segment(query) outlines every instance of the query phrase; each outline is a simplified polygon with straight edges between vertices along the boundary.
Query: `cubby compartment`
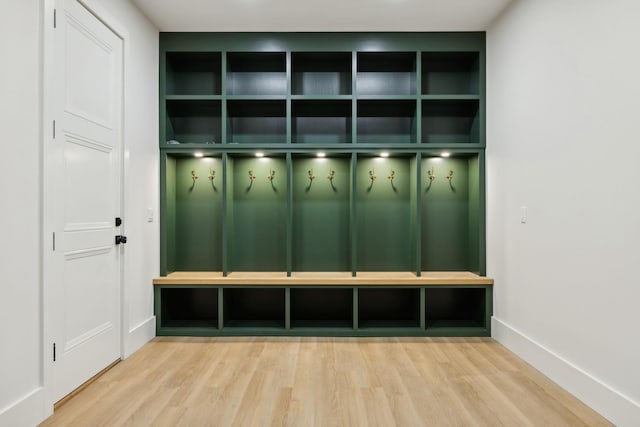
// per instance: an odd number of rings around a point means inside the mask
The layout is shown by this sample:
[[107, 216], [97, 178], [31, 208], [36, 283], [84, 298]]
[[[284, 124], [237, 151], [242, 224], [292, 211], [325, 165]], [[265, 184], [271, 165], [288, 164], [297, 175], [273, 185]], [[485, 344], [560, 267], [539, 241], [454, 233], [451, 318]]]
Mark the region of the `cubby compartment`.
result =
[[281, 157], [275, 157], [267, 155], [263, 157], [229, 155], [227, 163], [227, 210], [227, 218], [229, 265], [229, 271], [286, 271], [288, 201], [287, 200], [287, 171], [286, 160]]
[[262, 331], [275, 330], [283, 330], [285, 326], [285, 288], [248, 288], [223, 288], [224, 309], [224, 328], [230, 330], [234, 328], [255, 328]]
[[294, 100], [292, 103], [292, 139], [294, 143], [315, 143], [319, 144], [348, 143], [352, 143], [352, 103], [348, 100]]
[[420, 328], [420, 290], [417, 288], [358, 288], [358, 329], [383, 328]]
[[330, 156], [321, 158], [313, 156], [297, 156], [293, 158], [292, 177], [293, 226], [292, 245], [292, 263], [293, 271], [351, 271], [350, 229], [351, 157]]
[[368, 157], [363, 155], [358, 157], [356, 171], [355, 215], [356, 235], [355, 247], [356, 253], [355, 268], [360, 271], [416, 271], [416, 248], [415, 231], [413, 227], [416, 204], [416, 189], [415, 185], [416, 163], [415, 157]]
[[422, 143], [438, 143], [442, 144], [457, 143], [480, 143], [480, 135], [479, 100], [422, 100]]
[[416, 95], [416, 52], [359, 52], [357, 55], [357, 73], [356, 84], [358, 96], [367, 95]]
[[164, 212], [162, 223], [164, 243], [165, 267], [166, 271], [222, 271], [222, 226], [223, 220], [222, 197], [223, 175], [222, 160], [218, 157], [193, 158], [193, 156], [169, 155], [165, 161], [165, 191], [163, 196]]
[[352, 92], [352, 57], [351, 52], [294, 52], [291, 54], [292, 66], [292, 72], [291, 83], [293, 95], [319, 95], [323, 96], [340, 95], [350, 95]]
[[350, 288], [291, 288], [290, 292], [291, 322], [292, 329], [301, 328], [330, 328], [353, 329], [353, 290]]
[[161, 328], [208, 328], [213, 329], [218, 328], [218, 289], [211, 287], [197, 287], [193, 288], [187, 287], [165, 287], [159, 289], [161, 302], [160, 325]]
[[479, 160], [477, 155], [465, 155], [459, 154], [448, 158], [423, 156], [421, 168], [422, 183], [421, 212], [421, 259], [422, 269], [428, 271], [463, 271], [480, 272], [481, 232], [480, 225], [485, 218], [480, 203], [481, 198]]
[[399, 144], [414, 143], [416, 142], [417, 123], [416, 116], [416, 102], [412, 100], [360, 100], [357, 104], [357, 143]]
[[221, 95], [221, 54], [218, 52], [166, 52], [165, 65], [166, 69], [165, 76], [165, 95]]
[[255, 144], [286, 143], [286, 128], [287, 124], [286, 113], [286, 105], [285, 101], [273, 100], [229, 100], [227, 103], [227, 143], [232, 144]]
[[425, 321], [427, 330], [442, 328], [487, 328], [485, 308], [486, 289], [481, 288], [448, 287], [436, 287], [425, 289]]
[[221, 142], [221, 106], [220, 101], [214, 100], [166, 100], [165, 143], [173, 145], [178, 144], [212, 144]]
[[278, 95], [285, 96], [287, 92], [286, 57], [284, 52], [231, 52], [227, 54], [226, 95], [251, 95], [255, 96], [266, 95]]
[[479, 52], [422, 52], [422, 94], [427, 95], [479, 95]]

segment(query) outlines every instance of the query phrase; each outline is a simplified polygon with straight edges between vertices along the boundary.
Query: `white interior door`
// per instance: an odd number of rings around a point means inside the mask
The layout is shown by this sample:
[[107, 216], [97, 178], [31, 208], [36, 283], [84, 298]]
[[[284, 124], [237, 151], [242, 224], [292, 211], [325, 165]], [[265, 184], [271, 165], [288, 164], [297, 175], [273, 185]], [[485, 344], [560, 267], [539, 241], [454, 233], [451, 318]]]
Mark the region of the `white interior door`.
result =
[[56, 321], [52, 328], [55, 344], [55, 361], [53, 365], [54, 401], [59, 400], [121, 356], [121, 266], [121, 246], [115, 244], [115, 236], [121, 232], [114, 222], [121, 212], [122, 144], [122, 85], [123, 41], [76, 0], [57, 0], [56, 5], [56, 20], [54, 58], [54, 100], [55, 136], [52, 142], [53, 168], [45, 179], [52, 180], [51, 190], [54, 194], [51, 211], [54, 234], [52, 274], [45, 282], [51, 285], [52, 317]]

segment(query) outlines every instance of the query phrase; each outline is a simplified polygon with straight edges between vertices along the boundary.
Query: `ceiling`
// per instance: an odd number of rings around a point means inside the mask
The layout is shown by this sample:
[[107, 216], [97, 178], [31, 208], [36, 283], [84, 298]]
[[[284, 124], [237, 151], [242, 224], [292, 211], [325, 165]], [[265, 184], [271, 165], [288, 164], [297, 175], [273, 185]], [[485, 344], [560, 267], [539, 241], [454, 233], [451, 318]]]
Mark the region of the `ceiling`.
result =
[[220, 31], [224, 32], [257, 31], [271, 32], [276, 31], [292, 31], [296, 32], [313, 31], [484, 31], [512, 0], [131, 0], [161, 31], [172, 32], [195, 31]]

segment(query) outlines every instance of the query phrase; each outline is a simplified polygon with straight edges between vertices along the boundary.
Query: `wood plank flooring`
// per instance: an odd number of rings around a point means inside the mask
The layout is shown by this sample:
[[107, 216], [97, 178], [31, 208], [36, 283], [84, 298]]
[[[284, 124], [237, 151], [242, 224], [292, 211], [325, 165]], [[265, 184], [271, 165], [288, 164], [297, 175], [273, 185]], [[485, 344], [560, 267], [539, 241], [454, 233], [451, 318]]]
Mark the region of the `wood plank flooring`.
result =
[[125, 361], [121, 362], [59, 408], [42, 426], [327, 426], [412, 426], [610, 426], [607, 421], [498, 343], [488, 338], [206, 338], [163, 337], [155, 339]]

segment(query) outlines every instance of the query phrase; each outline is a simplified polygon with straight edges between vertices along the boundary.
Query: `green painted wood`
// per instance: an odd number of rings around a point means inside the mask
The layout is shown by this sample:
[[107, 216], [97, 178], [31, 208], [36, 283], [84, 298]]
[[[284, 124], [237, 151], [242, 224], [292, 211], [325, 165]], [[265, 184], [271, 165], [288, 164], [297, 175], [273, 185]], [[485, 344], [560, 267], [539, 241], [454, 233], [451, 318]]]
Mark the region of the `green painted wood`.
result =
[[420, 315], [420, 329], [425, 331], [426, 327], [426, 292], [425, 288], [420, 288], [420, 299], [419, 303]]
[[350, 228], [350, 237], [351, 259], [351, 268], [352, 276], [356, 276], [359, 261], [358, 248], [357, 241], [358, 243], [358, 231], [357, 220], [356, 189], [357, 159], [357, 153], [351, 153], [350, 172], [350, 218], [349, 222]]
[[293, 177], [292, 168], [293, 170], [293, 164], [292, 155], [289, 151], [286, 155], [287, 172], [286, 179], [287, 210], [286, 235], [286, 272], [287, 276], [291, 276], [292, 271], [294, 270], [293, 266], [294, 254], [295, 249], [293, 245], [293, 240], [295, 235], [294, 226], [294, 212], [292, 183]]
[[[287, 174], [286, 159], [279, 157], [265, 157], [260, 159], [255, 157], [238, 157], [233, 159], [232, 169], [228, 172], [233, 176], [232, 198], [233, 202], [231, 215], [233, 219], [231, 258], [231, 271], [286, 271], [287, 201]], [[275, 174], [272, 182], [268, 178], [270, 171]], [[250, 179], [249, 172], [250, 170], [256, 179]]]
[[313, 96], [322, 95], [352, 95], [352, 65], [350, 52], [292, 52], [292, 77], [291, 79], [292, 89], [291, 93], [295, 95], [309, 95]]
[[234, 234], [233, 231], [235, 228], [233, 213], [234, 207], [234, 200], [232, 190], [234, 188], [233, 165], [233, 159], [227, 153], [223, 153], [223, 205], [224, 209], [222, 235], [223, 236], [222, 259], [222, 267], [223, 275], [226, 276], [232, 271], [232, 261]]
[[[382, 158], [360, 156], [357, 161], [355, 178], [356, 182], [355, 200], [357, 204], [356, 221], [357, 236], [355, 242], [357, 253], [357, 271], [410, 271], [415, 267], [412, 263], [414, 251], [407, 242], [411, 241], [410, 212], [411, 200], [410, 183], [411, 179], [409, 158], [403, 157]], [[394, 180], [387, 178], [394, 172]], [[371, 175], [376, 176], [373, 181]]]
[[[422, 208], [421, 212], [422, 234], [422, 269], [434, 271], [471, 271], [473, 266], [470, 260], [470, 241], [478, 239], [478, 232], [476, 227], [471, 228], [469, 224], [477, 224], [477, 217], [471, 217], [477, 213], [470, 213], [470, 197], [478, 195], [469, 191], [470, 183], [477, 183], [479, 176], [470, 174], [468, 157], [452, 157], [448, 159], [437, 157], [427, 157], [422, 160]], [[452, 180], [445, 179], [450, 171], [454, 172]], [[429, 181], [429, 173], [435, 174], [435, 179]], [[472, 231], [476, 236], [470, 238]]]
[[372, 328], [420, 328], [420, 288], [402, 288], [398, 287], [390, 288], [370, 288], [362, 287], [358, 289], [358, 320], [359, 330], [364, 330]]
[[165, 59], [165, 84], [164, 86], [166, 95], [221, 95], [221, 78], [222, 74], [221, 63], [221, 56], [220, 52], [167, 52]]
[[413, 202], [415, 201], [415, 206], [412, 202], [413, 215], [412, 224], [414, 228], [415, 250], [416, 273], [420, 278], [422, 270], [422, 232], [423, 227], [422, 222], [422, 187], [421, 183], [423, 182], [422, 157], [422, 153], [418, 152], [415, 157], [414, 184], [414, 188], [412, 192]]
[[[292, 180], [293, 200], [293, 266], [293, 271], [351, 271], [351, 250], [349, 237], [350, 169], [350, 159], [346, 157], [333, 157], [317, 158], [305, 156], [293, 158]], [[310, 180], [310, 173], [314, 178]]]
[[285, 308], [284, 312], [285, 318], [285, 329], [289, 331], [292, 327], [292, 323], [291, 300], [291, 288], [286, 287], [288, 288], [285, 288]]
[[175, 176], [170, 184], [175, 190], [175, 198], [169, 203], [175, 205], [175, 234], [170, 241], [169, 245], [172, 249], [173, 265], [176, 271], [222, 271], [223, 267], [222, 259], [223, 243], [223, 199], [222, 195], [223, 187], [223, 172], [221, 159], [212, 157], [200, 158], [178, 157], [173, 159], [175, 163]]
[[354, 331], [358, 331], [360, 329], [358, 317], [359, 318], [358, 312], [359, 314], [359, 290], [356, 286], [353, 289], [353, 308], [352, 312], [353, 322], [353, 327]]

